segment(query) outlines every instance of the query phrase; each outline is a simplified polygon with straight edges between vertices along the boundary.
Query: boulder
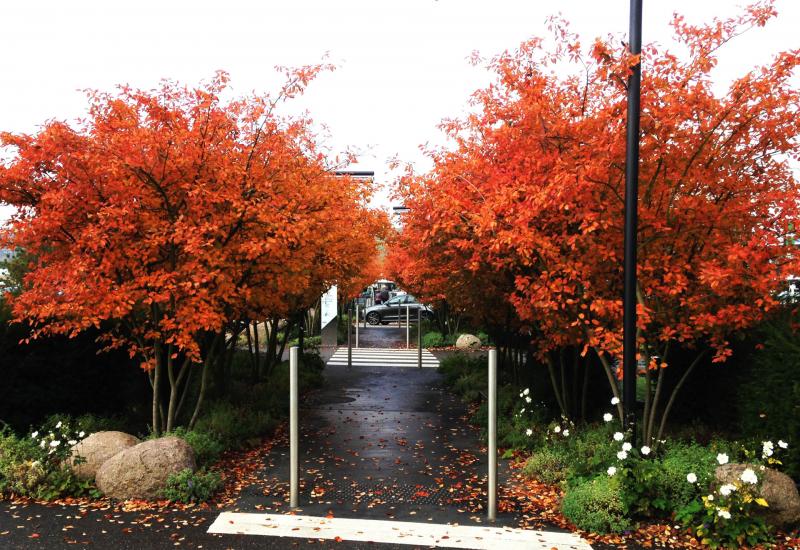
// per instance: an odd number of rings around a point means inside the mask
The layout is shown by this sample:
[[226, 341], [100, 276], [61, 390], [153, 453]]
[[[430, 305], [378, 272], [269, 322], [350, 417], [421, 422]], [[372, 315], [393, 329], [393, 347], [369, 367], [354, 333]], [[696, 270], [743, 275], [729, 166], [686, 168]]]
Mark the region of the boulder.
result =
[[478, 337], [470, 334], [461, 334], [458, 338], [456, 342], [456, 348], [464, 350], [476, 349], [481, 346], [481, 342]]
[[800, 497], [797, 487], [791, 478], [785, 474], [769, 468], [762, 470], [760, 466], [733, 463], [720, 466], [715, 470], [715, 478], [719, 484], [732, 483], [741, 483], [740, 476], [745, 469], [750, 468], [755, 471], [761, 484], [758, 496], [764, 497], [769, 506], [761, 511], [766, 522], [778, 528], [790, 528], [796, 526], [800, 519]]
[[[70, 467], [77, 477], [88, 480], [94, 480], [99, 469], [106, 461], [122, 451], [140, 443], [139, 439], [132, 435], [117, 431], [101, 431], [90, 435], [71, 448], [72, 456], [68, 461]], [[80, 460], [75, 459], [80, 456]]]
[[171, 436], [146, 441], [122, 451], [105, 462], [97, 472], [96, 481], [97, 487], [107, 496], [121, 500], [136, 498], [152, 500], [160, 497], [169, 476], [188, 468], [192, 470], [196, 470], [195, 457], [192, 449], [182, 438]]

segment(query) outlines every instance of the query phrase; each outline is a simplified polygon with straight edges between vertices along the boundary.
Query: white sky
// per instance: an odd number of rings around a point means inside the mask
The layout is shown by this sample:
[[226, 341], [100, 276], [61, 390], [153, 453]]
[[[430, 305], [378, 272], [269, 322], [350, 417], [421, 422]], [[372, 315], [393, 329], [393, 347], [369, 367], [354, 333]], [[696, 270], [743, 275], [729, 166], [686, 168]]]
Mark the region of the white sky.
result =
[[[349, 146], [366, 152], [357, 168], [374, 170], [379, 182], [390, 183], [393, 177], [386, 165], [390, 156], [416, 163], [421, 170], [428, 166], [418, 149], [421, 143], [444, 143], [436, 124], [443, 118], [465, 113], [469, 93], [488, 82], [490, 74], [467, 63], [472, 50], [487, 57], [513, 47], [532, 35], [546, 35], [545, 18], [560, 11], [588, 45], [595, 36], [610, 32], [627, 33], [629, 0], [564, 0], [557, 2], [494, 0], [378, 0], [208, 1], [7, 0], [0, 4], [0, 33], [5, 47], [0, 55], [0, 130], [31, 133], [48, 118], [71, 120], [82, 115], [87, 104], [81, 88], [111, 89], [120, 82], [147, 89], [166, 77], [192, 85], [222, 69], [229, 71], [234, 94], [276, 89], [280, 81], [273, 66], [318, 63], [326, 51], [339, 69], [314, 81], [300, 104], [329, 129], [333, 149], [341, 150]], [[780, 50], [800, 47], [800, 1], [777, 0], [779, 16], [764, 29], [754, 30], [727, 47], [717, 71], [720, 81], [726, 82]], [[743, 2], [731, 0], [644, 0], [643, 40], [670, 44], [669, 21], [674, 10], [695, 22], [737, 13]], [[389, 204], [385, 192], [379, 203]]]

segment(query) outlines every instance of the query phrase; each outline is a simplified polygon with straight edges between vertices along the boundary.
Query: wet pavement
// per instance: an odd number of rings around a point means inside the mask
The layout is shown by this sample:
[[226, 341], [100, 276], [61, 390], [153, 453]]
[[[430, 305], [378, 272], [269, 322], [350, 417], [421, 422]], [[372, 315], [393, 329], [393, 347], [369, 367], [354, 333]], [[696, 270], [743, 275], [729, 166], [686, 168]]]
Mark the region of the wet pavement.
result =
[[[440, 523], [485, 524], [486, 482], [486, 454], [475, 429], [468, 424], [468, 412], [462, 403], [443, 387], [437, 369], [328, 366], [325, 387], [301, 399], [300, 418], [300, 513], [308, 515]], [[172, 548], [179, 546], [210, 548], [294, 548], [313, 544], [315, 548], [413, 548], [405, 545], [321, 541], [258, 536], [210, 535], [205, 532], [221, 510], [174, 510], [148, 516], [147, 512], [116, 512], [112, 510], [87, 510], [76, 507], [29, 505], [14, 507], [0, 502], [0, 548]], [[287, 513], [288, 509], [288, 448], [282, 431], [266, 457], [256, 482], [243, 488], [236, 501], [226, 511]], [[359, 329], [361, 347], [405, 347], [405, 329], [382, 326]], [[516, 525], [518, 520], [513, 512], [499, 513], [497, 525]], [[499, 490], [508, 475], [504, 461], [500, 461]]]

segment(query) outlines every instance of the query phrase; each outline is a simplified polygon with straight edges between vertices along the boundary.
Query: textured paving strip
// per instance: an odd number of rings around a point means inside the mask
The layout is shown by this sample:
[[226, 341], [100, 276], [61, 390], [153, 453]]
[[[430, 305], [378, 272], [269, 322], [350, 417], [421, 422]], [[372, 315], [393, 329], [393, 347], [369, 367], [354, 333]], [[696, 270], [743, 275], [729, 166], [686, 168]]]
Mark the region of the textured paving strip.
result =
[[209, 528], [209, 533], [222, 534], [255, 535], [309, 539], [353, 541], [482, 550], [497, 548], [500, 544], [504, 550], [549, 550], [555, 548], [561, 550], [591, 550], [591, 546], [575, 534], [485, 526], [466, 526], [378, 520], [372, 520], [291, 515], [223, 512]]
[[[370, 348], [352, 348], [352, 366], [406, 367], [418, 367], [418, 353], [416, 349]], [[340, 347], [326, 364], [330, 366], [346, 366], [348, 362], [348, 351], [346, 347]], [[438, 360], [429, 350], [422, 350], [422, 368], [436, 368], [440, 365]]]

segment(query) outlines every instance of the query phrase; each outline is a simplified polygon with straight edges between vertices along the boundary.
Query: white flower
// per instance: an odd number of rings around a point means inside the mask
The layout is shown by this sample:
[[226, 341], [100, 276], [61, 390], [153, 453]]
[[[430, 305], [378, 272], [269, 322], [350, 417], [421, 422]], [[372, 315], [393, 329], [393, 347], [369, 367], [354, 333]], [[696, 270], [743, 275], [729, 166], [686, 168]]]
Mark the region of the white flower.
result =
[[782, 440], [779, 440], [778, 442], [778, 446], [782, 449], [787, 449], [788, 447], [788, 443]]
[[632, 449], [632, 445], [628, 442], [624, 442], [622, 446], [623, 451], [628, 452]]
[[719, 489], [720, 494], [723, 496], [729, 496], [732, 492], [736, 490], [736, 486], [732, 484], [723, 484]]
[[688, 482], [693, 484], [697, 482], [697, 477], [695, 473], [691, 473], [687, 474], [686, 478]]
[[613, 397], [611, 400], [611, 404], [614, 405], [616, 405], [620, 403], [620, 399], [617, 397]]
[[607, 472], [609, 476], [613, 476], [615, 475], [617, 471], [616, 467], [612, 466], [608, 468]]
[[40, 432], [36, 431], [31, 434], [32, 439], [33, 438], [37, 438], [39, 433]]
[[617, 458], [621, 460], [625, 460], [627, 457], [627, 452], [623, 450], [624, 451], [619, 451], [617, 454]]
[[61, 442], [58, 440], [53, 440], [55, 441], [51, 441], [50, 444], [51, 447], [55, 447], [59, 446]]
[[565, 429], [562, 434], [564, 437], [568, 437], [569, 435], [569, 430], [567, 429]]
[[764, 441], [766, 442], [762, 442], [762, 457], [765, 458], [772, 456], [774, 448], [773, 442], [769, 441]]
[[528, 436], [532, 436], [533, 432], [533, 430], [529, 428], [526, 431], [526, 435]]
[[83, 438], [85, 436], [85, 432], [84, 431], [80, 431], [78, 435], [79, 438]]
[[62, 424], [62, 422], [60, 421], [56, 424], [55, 428], [57, 429], [61, 428]]
[[613, 419], [613, 417], [611, 413], [605, 413], [603, 417], [603, 420], [606, 422], [611, 422]]
[[553, 431], [556, 433], [560, 433], [561, 431], [561, 427], [557, 425], [557, 426], [554, 427]]
[[648, 446], [643, 446], [641, 449], [641, 454], [645, 456], [649, 455], [651, 452], [651, 448]]
[[618, 432], [614, 433], [613, 437], [615, 441], [622, 441], [624, 438], [624, 434], [621, 432]]
[[741, 473], [740, 478], [743, 482], [751, 484], [757, 484], [758, 480], [757, 476], [753, 470], [748, 468]]
[[714, 500], [714, 496], [713, 494], [709, 494], [707, 497], [708, 502], [709, 501], [713, 501]]
[[523, 407], [520, 411], [520, 413], [524, 413], [525, 412], [525, 408]]
[[75, 440], [69, 440], [67, 443], [71, 446], [73, 446], [77, 444], [77, 441]]
[[718, 515], [723, 518], [727, 520], [731, 519], [731, 515], [729, 511], [723, 509], [719, 509], [718, 511]]
[[530, 391], [530, 390], [531, 389], [527, 388], [522, 392], [524, 396], [525, 395], [529, 395]]
[[719, 453], [716, 458], [718, 463], [721, 465], [727, 464], [729, 462], [729, 458], [727, 454], [723, 453]]
[[526, 396], [525, 399], [526, 403], [531, 403], [532, 399], [528, 396]]
[[44, 439], [40, 441], [40, 448], [44, 449], [46, 445], [46, 441]]

